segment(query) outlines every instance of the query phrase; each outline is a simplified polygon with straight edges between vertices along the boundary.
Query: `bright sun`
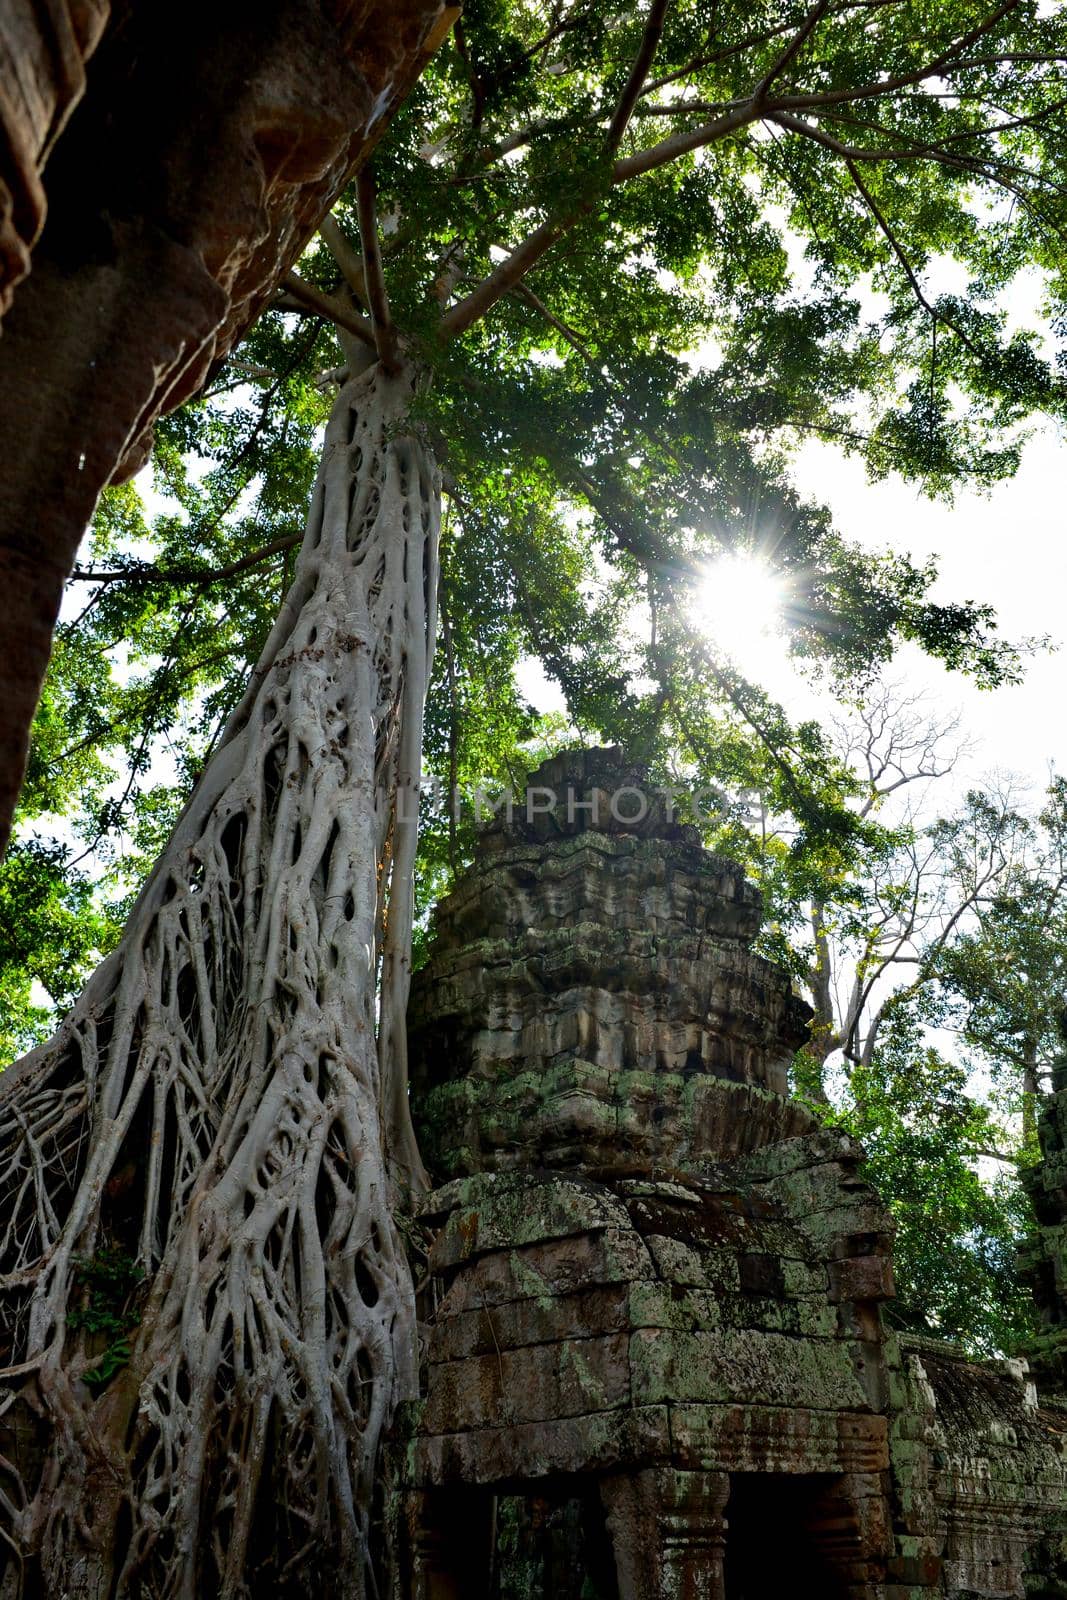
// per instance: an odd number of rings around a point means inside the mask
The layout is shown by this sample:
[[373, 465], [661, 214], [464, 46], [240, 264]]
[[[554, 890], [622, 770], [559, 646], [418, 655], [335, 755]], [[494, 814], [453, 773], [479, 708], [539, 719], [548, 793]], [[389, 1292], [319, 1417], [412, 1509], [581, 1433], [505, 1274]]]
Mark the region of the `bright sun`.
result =
[[781, 580], [758, 557], [735, 555], [720, 558], [706, 567], [694, 590], [692, 618], [713, 643], [743, 674], [759, 679], [780, 662], [783, 652], [781, 630], [784, 593]]

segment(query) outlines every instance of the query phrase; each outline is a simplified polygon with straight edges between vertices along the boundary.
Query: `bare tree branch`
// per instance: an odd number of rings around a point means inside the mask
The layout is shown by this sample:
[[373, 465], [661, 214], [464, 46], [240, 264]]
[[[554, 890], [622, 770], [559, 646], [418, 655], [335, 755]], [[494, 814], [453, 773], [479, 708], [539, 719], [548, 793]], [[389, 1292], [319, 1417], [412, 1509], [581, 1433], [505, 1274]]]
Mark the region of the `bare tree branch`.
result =
[[249, 362], [232, 356], [227, 359], [227, 365], [233, 370], [249, 376], [272, 380], [278, 380], [280, 376], [275, 370], [260, 364]]
[[107, 570], [75, 567], [69, 581], [108, 584], [118, 582], [141, 584], [165, 583], [206, 587], [233, 577], [298, 544], [303, 536], [300, 531], [278, 538], [257, 550], [221, 567], [206, 570], [193, 567], [166, 567], [150, 564]]
[[523, 279], [525, 275], [577, 219], [581, 212], [570, 218], [548, 220], [535, 230], [467, 296], [444, 314], [439, 325], [439, 337], [446, 342], [464, 332]]
[[760, 118], [761, 111], [750, 97], [724, 115], [695, 129], [677, 133], [649, 148], [617, 161], [612, 170], [611, 184], [616, 185], [665, 165], [683, 155], [729, 136]]
[[328, 213], [320, 222], [319, 231], [349, 288], [363, 306], [369, 306], [369, 296], [360, 253], [355, 250], [335, 218]]

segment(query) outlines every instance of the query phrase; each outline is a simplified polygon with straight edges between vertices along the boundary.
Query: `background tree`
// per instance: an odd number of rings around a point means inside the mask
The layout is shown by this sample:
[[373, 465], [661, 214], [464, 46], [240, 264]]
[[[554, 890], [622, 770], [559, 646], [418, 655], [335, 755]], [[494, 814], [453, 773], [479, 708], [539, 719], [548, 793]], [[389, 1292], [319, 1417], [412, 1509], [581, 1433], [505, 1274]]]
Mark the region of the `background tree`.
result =
[[[869, 826], [861, 864], [838, 883], [829, 882], [812, 897], [810, 908], [810, 961], [801, 976], [815, 1013], [801, 1073], [803, 1091], [816, 1100], [826, 1099], [823, 1071], [827, 1059], [839, 1050], [850, 1061], [869, 1065], [886, 1007], [905, 978], [921, 983], [918, 969], [926, 970], [931, 952], [945, 943], [960, 920], [975, 906], [985, 874], [976, 872], [972, 881], [949, 886], [943, 862], [922, 820], [923, 807], [930, 804], [930, 790], [952, 775], [965, 748], [957, 741], [958, 717], [931, 718], [922, 698], [899, 684], [879, 684], [846, 715], [835, 715], [829, 722], [835, 751], [859, 781], [850, 806]], [[780, 900], [791, 892], [788, 887], [774, 891]]]
[[948, 996], [966, 1045], [1014, 1076], [1022, 1092], [1027, 1136], [1036, 1136], [1035, 1099], [1048, 1085], [1054, 1063], [1062, 1053], [1061, 1021], [1067, 989], [1067, 781], [1056, 776], [1048, 788], [1044, 805], [1035, 818], [1019, 817], [1012, 858], [985, 899], [982, 917], [945, 947], [937, 962], [937, 977]]
[[923, 1002], [928, 992], [889, 1012], [877, 1046], [867, 1061], [855, 1065], [830, 1117], [864, 1142], [867, 1176], [884, 1198], [895, 1221], [894, 1260], [895, 1298], [885, 1309], [892, 1325], [957, 1341], [978, 1354], [1012, 1354], [1035, 1328], [1034, 1307], [1018, 1276], [1017, 1255], [1020, 1240], [1033, 1226], [1032, 1210], [1016, 1171], [1026, 1152], [1001, 1103], [980, 1092], [972, 1061], [944, 1043], [944, 1034], [930, 1031], [932, 1019]]
[[[53, 1587], [120, 1594], [238, 1594], [255, 1582], [285, 1593], [373, 1591], [372, 1475], [379, 1428], [413, 1381], [411, 1288], [395, 1220], [399, 1191], [422, 1180], [406, 1125], [403, 1030], [422, 697], [434, 634], [440, 481], [448, 486], [441, 639], [427, 750], [448, 773], [472, 773], [481, 747], [503, 768], [530, 727], [508, 666], [531, 648], [564, 687], [573, 720], [658, 764], [698, 761], [723, 784], [759, 788], [799, 822], [792, 852], [810, 873], [839, 867], [864, 841], [864, 821], [845, 802], [858, 782], [812, 723], [797, 727], [698, 632], [686, 603], [694, 578], [717, 553], [763, 546], [787, 580], [796, 652], [838, 682], [864, 678], [906, 637], [990, 683], [1018, 670], [986, 607], [931, 602], [932, 571], [902, 557], [862, 558], [788, 485], [788, 443], [814, 431], [939, 491], [1013, 470], [1025, 417], [1063, 411], [1064, 389], [1033, 335], [1008, 333], [996, 296], [1024, 264], [1048, 268], [1051, 305], [1063, 222], [1062, 22], [1027, 5], [821, 3], [809, 9], [666, 4], [625, 12], [581, 1], [571, 6], [475, 5], [301, 272], [202, 405], [185, 411], [161, 439], [156, 472], [180, 508], [146, 532], [132, 497], [107, 504], [50, 704], [64, 735], [42, 780], [87, 846], [126, 827], [146, 854], [164, 844], [122, 936], [55, 1038], [9, 1074], [3, 1098], [5, 1316], [18, 1390], [10, 1415], [41, 1417], [45, 1471], [12, 1469], [5, 1493], [12, 1541]], [[101, 1250], [122, 1252], [146, 1297], [139, 1328], [104, 1369], [85, 1324]], [[67, 763], [87, 749], [129, 753], [115, 789], [101, 771], [76, 790]], [[93, 655], [122, 639], [133, 671], [82, 695]], [[966, 269], [969, 291], [935, 298], [923, 285], [929, 264], [944, 256]], [[182, 744], [169, 794], [149, 780], [162, 738]], [[327, 408], [326, 447], [303, 537], [299, 531]], [[858, 291], [875, 286], [887, 308], [865, 313]], [[189, 780], [200, 773], [189, 803], [165, 839]], [[94, 1489], [94, 1526], [74, 1513]], [[271, 1538], [261, 1508], [283, 1507]]]
[[1036, 1157], [1035, 1102], [1058, 1050], [1067, 958], [1062, 779], [1054, 779], [1038, 809], [1007, 780], [990, 780], [953, 800], [960, 749], [956, 718], [931, 719], [921, 699], [896, 685], [881, 685], [850, 712], [831, 721], [835, 747], [859, 780], [849, 804], [865, 823], [864, 835], [842, 869], [817, 877], [797, 871], [794, 820], [760, 813], [760, 827], [740, 842], [763, 884], [772, 922], [763, 939], [792, 969], [815, 1011], [811, 1041], [796, 1060], [796, 1091], [864, 1141], [869, 1171], [897, 1221], [897, 1298], [887, 1314], [904, 1326], [942, 1333], [983, 1350], [1013, 1349], [1031, 1326], [1031, 1305], [1015, 1270], [1016, 1240], [1034, 1223], [1018, 1172]]

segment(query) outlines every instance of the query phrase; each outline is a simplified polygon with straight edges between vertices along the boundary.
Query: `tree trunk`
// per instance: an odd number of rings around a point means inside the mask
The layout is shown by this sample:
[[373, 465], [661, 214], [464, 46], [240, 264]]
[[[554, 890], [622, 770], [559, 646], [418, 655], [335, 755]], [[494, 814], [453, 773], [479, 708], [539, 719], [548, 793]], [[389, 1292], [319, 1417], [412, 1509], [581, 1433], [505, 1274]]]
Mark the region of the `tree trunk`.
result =
[[[0, 591], [5, 596], [0, 655], [0, 855], [6, 844], [62, 593], [99, 492], [110, 481], [123, 481], [148, 458], [153, 421], [191, 396], [257, 317], [356, 167], [368, 155], [458, 12], [444, 0], [270, 0], [227, 6], [193, 0], [176, 9], [146, 0], [25, 0], [0, 6], [0, 302], [5, 261], [20, 276], [45, 203], [33, 168], [46, 152], [47, 225], [33, 247], [31, 276], [20, 284], [0, 341], [0, 435], [6, 448], [0, 480]], [[87, 91], [60, 135], [66, 101], [81, 92], [82, 59], [108, 9], [114, 14], [89, 63]]]
[[1022, 1124], [1024, 1147], [1032, 1152], [1038, 1150], [1038, 1115], [1041, 1098], [1041, 1086], [1038, 1065], [1038, 1042], [1029, 1038], [1024, 1045]]
[[[403, 431], [414, 377], [373, 368], [345, 384], [334, 407], [294, 583], [244, 698], [134, 910], [119, 949], [99, 969], [53, 1040], [5, 1074], [0, 1085], [0, 1316], [10, 1360], [3, 1421], [13, 1442], [0, 1448], [0, 1526], [16, 1562], [49, 1594], [75, 1597], [360, 1596], [375, 1593], [370, 1533], [378, 1443], [398, 1400], [415, 1393], [414, 1292], [393, 1213], [398, 1190], [422, 1181], [407, 1111], [403, 1031], [423, 705], [433, 633], [440, 484], [425, 446]], [[116, 1300], [109, 1330], [95, 1336], [82, 1325], [94, 1272], [129, 1255], [146, 1274], [140, 1327]], [[129, 1362], [105, 1385], [101, 1342], [121, 1361], [126, 1337]], [[17, 1593], [13, 1567], [0, 1594]]]
[[810, 1026], [810, 1037], [796, 1057], [793, 1071], [797, 1090], [808, 1099], [828, 1107], [831, 1103], [825, 1087], [824, 1074], [826, 1060], [840, 1045], [833, 1007], [833, 988], [832, 955], [824, 921], [825, 907], [814, 902], [811, 908], [814, 955], [808, 978], [813, 1014]]

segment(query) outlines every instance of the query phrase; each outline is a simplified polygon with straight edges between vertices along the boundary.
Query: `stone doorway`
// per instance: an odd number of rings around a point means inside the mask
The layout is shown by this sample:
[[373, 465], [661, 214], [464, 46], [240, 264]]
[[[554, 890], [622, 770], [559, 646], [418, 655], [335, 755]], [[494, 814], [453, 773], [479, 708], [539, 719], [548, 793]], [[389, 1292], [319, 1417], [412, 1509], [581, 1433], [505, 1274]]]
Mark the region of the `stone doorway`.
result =
[[559, 1478], [536, 1485], [502, 1485], [498, 1491], [472, 1489], [431, 1491], [423, 1497], [413, 1541], [414, 1568], [411, 1593], [418, 1600], [619, 1600], [614, 1559], [596, 1479]]
[[495, 1570], [488, 1600], [618, 1600], [614, 1561], [605, 1523], [605, 1514], [595, 1485], [585, 1485], [580, 1493], [562, 1486], [547, 1495], [497, 1496], [496, 1502]]
[[864, 1575], [855, 1568], [861, 1540], [856, 1519], [846, 1497], [843, 1478], [823, 1475], [741, 1473], [730, 1475], [730, 1492], [726, 1507], [725, 1600], [782, 1600], [782, 1596], [810, 1594], [822, 1600], [858, 1600], [868, 1592]]

